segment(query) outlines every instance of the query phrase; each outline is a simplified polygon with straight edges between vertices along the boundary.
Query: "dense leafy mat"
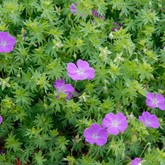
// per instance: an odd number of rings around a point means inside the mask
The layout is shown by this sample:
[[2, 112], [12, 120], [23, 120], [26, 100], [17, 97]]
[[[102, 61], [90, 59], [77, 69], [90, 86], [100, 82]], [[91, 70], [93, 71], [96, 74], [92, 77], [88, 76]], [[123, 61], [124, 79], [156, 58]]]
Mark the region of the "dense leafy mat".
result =
[[77, 1], [67, 0], [0, 0], [0, 164], [5, 165], [58, 165], [62, 164], [77, 165], [141, 165], [164, 165], [165, 161], [165, 97], [165, 25], [165, 0], [81, 0]]

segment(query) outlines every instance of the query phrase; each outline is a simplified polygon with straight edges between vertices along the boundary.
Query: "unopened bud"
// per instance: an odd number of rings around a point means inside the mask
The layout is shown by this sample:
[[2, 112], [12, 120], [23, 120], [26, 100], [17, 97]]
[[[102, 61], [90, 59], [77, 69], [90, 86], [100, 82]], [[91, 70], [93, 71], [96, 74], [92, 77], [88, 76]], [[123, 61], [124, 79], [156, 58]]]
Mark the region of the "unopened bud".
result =
[[113, 35], [112, 32], [111, 32], [108, 37], [110, 37], [108, 38], [112, 40], [113, 39]]

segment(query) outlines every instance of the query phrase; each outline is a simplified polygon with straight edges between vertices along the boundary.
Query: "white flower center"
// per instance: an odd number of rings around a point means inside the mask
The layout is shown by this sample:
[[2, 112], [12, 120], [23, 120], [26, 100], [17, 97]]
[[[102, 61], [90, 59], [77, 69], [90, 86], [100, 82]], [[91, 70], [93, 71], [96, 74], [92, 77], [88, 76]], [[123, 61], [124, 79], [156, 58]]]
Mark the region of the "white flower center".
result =
[[114, 120], [112, 124], [112, 126], [117, 127], [118, 127], [118, 121], [116, 120]]
[[7, 45], [6, 41], [1, 41], [0, 46], [6, 47], [5, 46]]
[[151, 122], [151, 121], [146, 120], [146, 125], [149, 126], [150, 126]]
[[62, 93], [66, 93], [64, 91], [64, 87], [63, 86], [58, 90]]
[[151, 102], [157, 107], [158, 107], [157, 102], [157, 101], [154, 97], [154, 100]]
[[82, 70], [78, 69], [77, 72], [79, 75], [83, 75], [84, 73]]
[[97, 134], [93, 134], [92, 137], [92, 138], [96, 140], [97, 138], [98, 140], [98, 135]]

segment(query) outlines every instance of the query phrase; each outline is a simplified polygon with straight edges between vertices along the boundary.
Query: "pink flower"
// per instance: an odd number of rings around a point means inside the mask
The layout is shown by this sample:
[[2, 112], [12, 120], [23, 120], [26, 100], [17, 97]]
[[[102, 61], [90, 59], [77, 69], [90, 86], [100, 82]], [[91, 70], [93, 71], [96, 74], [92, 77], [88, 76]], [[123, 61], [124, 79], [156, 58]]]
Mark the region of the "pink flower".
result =
[[141, 158], [135, 158], [135, 159], [131, 161], [131, 165], [141, 165]]
[[91, 128], [87, 128], [84, 130], [84, 134], [85, 140], [91, 144], [94, 144], [95, 143], [99, 146], [104, 146], [102, 145], [106, 144], [108, 136], [108, 134], [105, 128], [103, 128], [98, 124], [93, 124], [89, 127]]
[[146, 105], [147, 105], [151, 108], [156, 108], [157, 107], [161, 110], [165, 110], [165, 98], [160, 94], [153, 95], [155, 94], [151, 92], [150, 92], [148, 94], [147, 92], [146, 99]]
[[84, 60], [79, 59], [76, 64], [77, 64], [77, 66], [73, 63], [68, 63], [67, 68], [69, 78], [70, 77], [74, 80], [83, 80], [87, 79], [90, 80], [94, 78], [95, 76], [95, 70], [88, 65], [90, 64], [86, 61], [82, 61]]
[[77, 5], [78, 4], [74, 3], [70, 5], [70, 11], [75, 15], [77, 13], [76, 9], [77, 11], [76, 7]]
[[15, 38], [12, 36], [7, 32], [0, 32], [0, 53], [7, 53], [11, 52], [14, 48], [14, 46], [16, 42]]
[[54, 86], [58, 91], [59, 96], [61, 93], [68, 95], [66, 97], [66, 99], [70, 99], [72, 97], [72, 93], [75, 91], [74, 87], [70, 84], [65, 84], [65, 81], [63, 80], [56, 80], [54, 84]]
[[156, 116], [157, 115], [151, 114], [148, 112], [143, 112], [141, 117], [140, 115], [139, 118], [139, 119], [146, 127], [157, 128], [160, 126], [158, 119]]
[[117, 22], [114, 22], [113, 25], [112, 31], [116, 32], [114, 31], [119, 30], [121, 30], [119, 29], [123, 26]]
[[1, 115], [0, 116], [0, 125], [2, 123], [3, 119]]
[[124, 132], [128, 126], [128, 125], [127, 121], [126, 116], [122, 115], [124, 114], [120, 112], [119, 111], [116, 115], [112, 113], [106, 114], [106, 115], [102, 122], [103, 127], [106, 127], [109, 134], [117, 135], [121, 132]]
[[92, 10], [92, 15], [94, 16], [102, 19], [105, 20], [105, 17], [103, 15], [99, 15], [97, 10]]

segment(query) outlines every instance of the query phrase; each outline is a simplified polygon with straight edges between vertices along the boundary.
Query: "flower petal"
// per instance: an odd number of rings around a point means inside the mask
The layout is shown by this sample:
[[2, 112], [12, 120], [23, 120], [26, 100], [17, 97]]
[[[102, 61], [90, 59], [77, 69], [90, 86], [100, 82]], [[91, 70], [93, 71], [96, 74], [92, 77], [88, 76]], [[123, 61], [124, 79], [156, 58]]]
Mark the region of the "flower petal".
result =
[[107, 130], [109, 134], [118, 135], [119, 134], [119, 130], [115, 127], [113, 126], [109, 126], [107, 129]]
[[67, 66], [67, 70], [69, 74], [76, 74], [78, 69], [76, 65], [73, 63], [68, 63]]
[[154, 93], [150, 92], [149, 93], [148, 92], [146, 96], [147, 100], [152, 100], [150, 101], [154, 100], [155, 96], [154, 97]]
[[74, 87], [70, 84], [66, 84], [64, 87], [64, 92], [69, 93], [73, 93], [75, 91]]
[[1, 115], [0, 116], [0, 125], [2, 123], [3, 119]]
[[59, 89], [65, 85], [65, 81], [62, 79], [60, 80], [56, 80], [54, 84], [54, 87], [57, 89]]
[[160, 110], [165, 110], [165, 97], [164, 99], [163, 95], [159, 94], [156, 94], [156, 96], [157, 104]]
[[79, 69], [83, 71], [85, 71], [89, 69], [89, 63], [86, 61], [82, 61], [84, 60], [79, 59], [76, 64], [77, 64], [78, 68]]
[[112, 113], [108, 113], [110, 114], [106, 114], [106, 115], [102, 122], [102, 126], [104, 127], [108, 127], [112, 124], [115, 119], [115, 115]]
[[86, 70], [85, 74], [87, 75], [87, 79], [90, 80], [94, 78], [95, 76], [95, 70], [94, 69], [90, 67], [88, 70]]

